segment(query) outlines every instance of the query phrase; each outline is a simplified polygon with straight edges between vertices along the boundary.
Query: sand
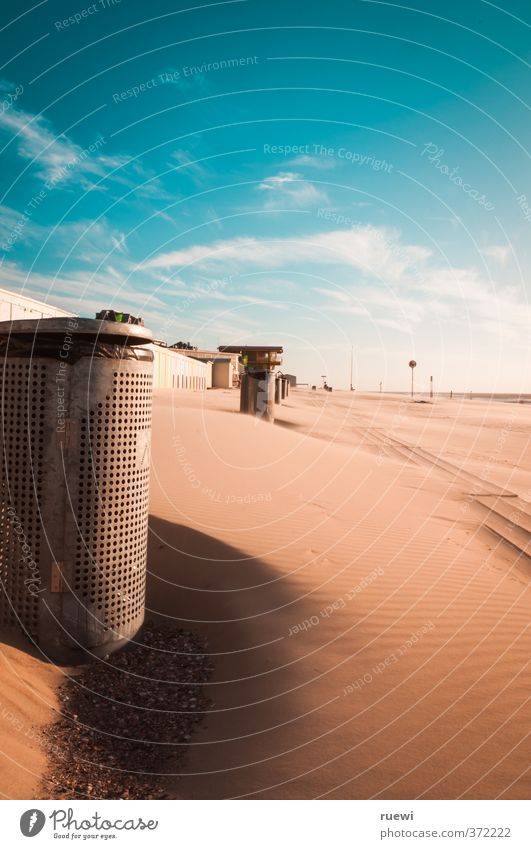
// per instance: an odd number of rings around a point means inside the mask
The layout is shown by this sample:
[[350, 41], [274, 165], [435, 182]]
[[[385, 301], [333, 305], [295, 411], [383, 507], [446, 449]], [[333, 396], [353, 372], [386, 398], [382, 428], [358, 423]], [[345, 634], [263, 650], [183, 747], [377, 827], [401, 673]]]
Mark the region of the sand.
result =
[[10, 629], [2, 629], [0, 636], [0, 798], [15, 799], [33, 799], [37, 795], [42, 777], [47, 772], [47, 760], [43, 748], [42, 730], [54, 717], [57, 706], [56, 691], [63, 678], [62, 671], [43, 661], [31, 649], [23, 638]]
[[[524, 497], [529, 483], [529, 407], [471, 401], [413, 404], [406, 398], [294, 391], [278, 412], [275, 427], [236, 414], [237, 398], [229, 392], [177, 398], [161, 395], [156, 406], [151, 520], [149, 607], [159, 618], [206, 634], [217, 668], [209, 691], [214, 704], [201, 734], [193, 741], [183, 777], [170, 780], [170, 794], [191, 798], [495, 798], [529, 797], [526, 684], [529, 561], [482, 527], [484, 515], [473, 495], [510, 491]], [[414, 461], [398, 447], [404, 442], [448, 460], [471, 476], [465, 479], [417, 455]], [[475, 475], [488, 481], [478, 486]]]
[[[206, 636], [216, 669], [207, 690], [213, 704], [184, 761], [166, 780], [171, 798], [528, 798], [530, 792], [527, 699], [529, 559], [489, 532], [477, 496], [520, 496], [519, 507], [530, 501], [530, 406], [462, 400], [417, 404], [402, 396], [292, 391], [272, 426], [237, 413], [238, 393], [219, 390], [203, 393], [158, 391], [155, 397], [149, 552], [148, 617]], [[26, 725], [38, 729], [53, 711], [57, 671], [10, 645], [1, 647], [0, 682]], [[37, 746], [3, 720], [0, 724], [0, 792], [11, 798], [29, 797], [43, 763]]]

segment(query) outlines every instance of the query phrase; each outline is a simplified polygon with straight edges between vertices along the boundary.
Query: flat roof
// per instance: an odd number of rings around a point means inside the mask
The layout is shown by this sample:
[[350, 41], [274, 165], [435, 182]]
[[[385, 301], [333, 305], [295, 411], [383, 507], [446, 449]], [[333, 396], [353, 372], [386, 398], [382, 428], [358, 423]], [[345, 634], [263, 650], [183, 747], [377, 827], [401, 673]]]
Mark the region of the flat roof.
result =
[[283, 353], [283, 346], [269, 346], [247, 345], [245, 346], [219, 346], [217, 351], [231, 353], [258, 352], [274, 352]]
[[[230, 352], [226, 351], [220, 351], [203, 349], [199, 349], [192, 352], [188, 351], [186, 352], [196, 356], [211, 356], [219, 359], [221, 358], [221, 354]], [[239, 350], [231, 356], [239, 355], [240, 351]], [[227, 357], [224, 358], [227, 359]]]

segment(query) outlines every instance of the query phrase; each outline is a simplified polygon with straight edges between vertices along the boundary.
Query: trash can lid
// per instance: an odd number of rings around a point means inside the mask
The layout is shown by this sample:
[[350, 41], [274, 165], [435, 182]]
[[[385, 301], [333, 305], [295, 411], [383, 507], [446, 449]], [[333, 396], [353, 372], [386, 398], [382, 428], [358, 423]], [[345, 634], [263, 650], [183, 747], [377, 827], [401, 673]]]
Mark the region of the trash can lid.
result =
[[146, 344], [152, 341], [152, 332], [141, 325], [94, 319], [72, 317], [58, 317], [35, 319], [9, 320], [0, 322], [0, 336], [34, 336], [38, 335], [61, 336], [68, 334], [73, 334], [77, 336], [94, 337], [102, 339], [112, 337], [127, 338], [137, 344]]

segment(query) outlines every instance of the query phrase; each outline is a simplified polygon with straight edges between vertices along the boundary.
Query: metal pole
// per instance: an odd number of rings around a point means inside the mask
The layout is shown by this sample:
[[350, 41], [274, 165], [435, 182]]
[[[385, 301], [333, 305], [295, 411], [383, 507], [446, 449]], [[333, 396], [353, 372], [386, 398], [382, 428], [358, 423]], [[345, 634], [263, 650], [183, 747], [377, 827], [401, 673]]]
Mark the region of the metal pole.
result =
[[433, 376], [430, 376], [430, 398], [433, 398]]
[[411, 369], [411, 398], [413, 398], [414, 394], [414, 368], [415, 368], [417, 364], [415, 360], [410, 360], [409, 362], [409, 366]]

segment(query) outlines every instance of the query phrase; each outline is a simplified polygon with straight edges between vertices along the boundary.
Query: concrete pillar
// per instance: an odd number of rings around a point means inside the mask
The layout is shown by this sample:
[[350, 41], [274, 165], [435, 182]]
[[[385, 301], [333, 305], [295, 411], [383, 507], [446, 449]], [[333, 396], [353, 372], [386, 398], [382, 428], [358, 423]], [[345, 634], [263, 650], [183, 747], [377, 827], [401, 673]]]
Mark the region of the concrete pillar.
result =
[[287, 393], [286, 389], [287, 385], [287, 378], [283, 377], [281, 379], [281, 400], [285, 400]]
[[281, 378], [277, 376], [275, 376], [275, 396], [274, 398], [275, 404], [280, 404], [281, 400]]

